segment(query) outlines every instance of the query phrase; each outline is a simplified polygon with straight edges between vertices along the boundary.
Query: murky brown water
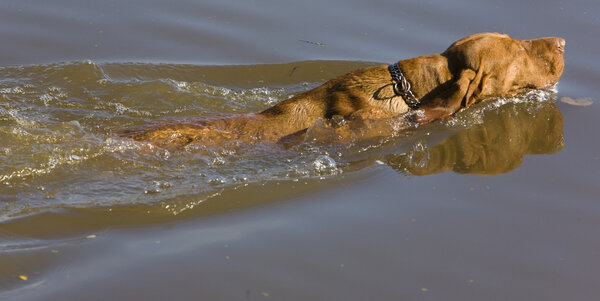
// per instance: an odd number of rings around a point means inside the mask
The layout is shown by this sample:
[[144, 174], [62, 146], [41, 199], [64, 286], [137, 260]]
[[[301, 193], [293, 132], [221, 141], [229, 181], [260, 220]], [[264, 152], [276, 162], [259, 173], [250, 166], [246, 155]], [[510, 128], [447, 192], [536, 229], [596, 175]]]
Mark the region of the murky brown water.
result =
[[[597, 136], [600, 69], [600, 4], [593, 1], [507, 1], [500, 3], [480, 1], [327, 2], [237, 1], [4, 1], [0, 2], [0, 178], [0, 300], [494, 300], [595, 300], [600, 294], [596, 280], [600, 269], [599, 204], [600, 144]], [[355, 145], [329, 144], [328, 129], [316, 124], [307, 142], [289, 149], [269, 144], [223, 148], [194, 145], [176, 152], [121, 138], [114, 132], [156, 120], [259, 111], [294, 94], [316, 86], [331, 77], [372, 64], [443, 51], [455, 39], [479, 31], [500, 31], [521, 39], [555, 35], [567, 39], [566, 68], [558, 86], [549, 91], [532, 91], [511, 99], [494, 99], [465, 111], [448, 120], [409, 131], [391, 139], [374, 140]]]

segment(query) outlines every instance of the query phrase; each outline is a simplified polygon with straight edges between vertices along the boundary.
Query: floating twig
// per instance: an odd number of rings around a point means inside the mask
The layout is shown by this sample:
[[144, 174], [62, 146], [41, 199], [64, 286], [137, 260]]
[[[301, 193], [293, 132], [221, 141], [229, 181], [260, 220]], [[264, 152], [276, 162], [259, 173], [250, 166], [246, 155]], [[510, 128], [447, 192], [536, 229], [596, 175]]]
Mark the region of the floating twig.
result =
[[307, 40], [298, 40], [298, 41], [318, 46], [323, 46], [321, 47], [327, 46], [327, 44], [319, 42], [315, 42]]

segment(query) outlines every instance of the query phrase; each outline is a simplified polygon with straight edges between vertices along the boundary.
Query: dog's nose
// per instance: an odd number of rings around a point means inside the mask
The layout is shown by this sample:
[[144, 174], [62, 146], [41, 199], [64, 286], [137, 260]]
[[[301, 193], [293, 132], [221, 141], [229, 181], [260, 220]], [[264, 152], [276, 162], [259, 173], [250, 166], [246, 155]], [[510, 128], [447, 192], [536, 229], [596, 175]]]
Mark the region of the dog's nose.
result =
[[560, 38], [554, 38], [556, 39], [556, 43], [558, 50], [562, 53], [564, 53], [565, 49], [565, 47], [566, 43], [564, 39]]

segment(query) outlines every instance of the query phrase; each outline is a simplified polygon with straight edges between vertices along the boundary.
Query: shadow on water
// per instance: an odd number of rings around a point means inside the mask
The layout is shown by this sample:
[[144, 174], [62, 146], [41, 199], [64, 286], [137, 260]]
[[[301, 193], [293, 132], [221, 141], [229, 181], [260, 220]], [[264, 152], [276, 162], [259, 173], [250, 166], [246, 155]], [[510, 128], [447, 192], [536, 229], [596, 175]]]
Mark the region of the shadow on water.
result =
[[463, 174], [495, 175], [508, 172], [516, 168], [522, 163], [524, 156], [534, 154], [550, 154], [560, 151], [564, 146], [563, 131], [563, 118], [560, 111], [552, 101], [510, 103], [502, 106], [498, 109], [485, 112], [482, 123], [461, 131], [455, 134], [432, 147], [427, 147], [422, 143], [418, 143], [404, 154], [391, 154], [385, 157], [385, 163], [400, 172], [420, 176], [442, 173], [448, 171]]

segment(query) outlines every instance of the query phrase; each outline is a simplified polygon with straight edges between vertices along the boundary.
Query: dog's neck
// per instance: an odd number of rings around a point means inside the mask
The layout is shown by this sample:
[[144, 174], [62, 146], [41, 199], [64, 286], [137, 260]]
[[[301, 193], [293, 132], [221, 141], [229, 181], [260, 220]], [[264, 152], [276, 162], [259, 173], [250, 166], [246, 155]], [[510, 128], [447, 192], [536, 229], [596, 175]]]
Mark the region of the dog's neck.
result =
[[448, 66], [448, 59], [440, 54], [431, 55], [408, 59], [399, 61], [398, 64], [403, 71], [406, 78], [412, 85], [412, 91], [417, 98], [422, 101], [426, 100], [430, 95], [435, 94], [435, 90], [445, 83], [451, 80], [452, 75]]

